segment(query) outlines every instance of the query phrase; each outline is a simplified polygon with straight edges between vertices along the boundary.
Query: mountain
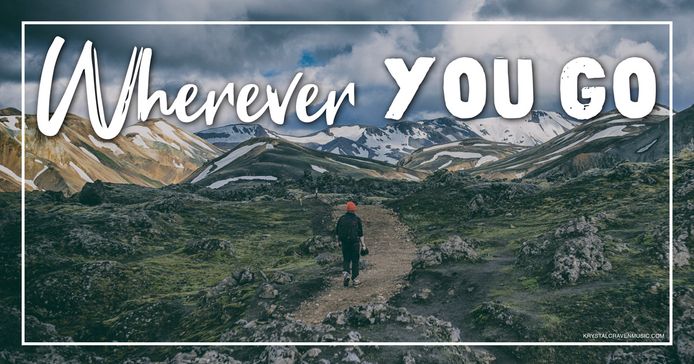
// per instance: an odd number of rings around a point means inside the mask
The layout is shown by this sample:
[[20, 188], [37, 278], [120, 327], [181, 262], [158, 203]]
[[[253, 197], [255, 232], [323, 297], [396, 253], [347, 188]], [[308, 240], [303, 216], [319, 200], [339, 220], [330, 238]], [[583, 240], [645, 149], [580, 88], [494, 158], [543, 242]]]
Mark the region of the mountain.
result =
[[[657, 105], [651, 114], [641, 119], [629, 119], [614, 111], [606, 113], [542, 144], [533, 147], [502, 160], [478, 167], [473, 172], [493, 177], [512, 178], [561, 175], [573, 176], [592, 168], [610, 167], [620, 161], [632, 161], [639, 162], [654, 161], [668, 156], [668, 137], [669, 121], [667, 108]], [[680, 129], [687, 127], [675, 120], [676, 125], [681, 125]], [[676, 115], [675, 119], [682, 119]]]
[[255, 138], [240, 144], [235, 148], [210, 161], [188, 177], [185, 181], [216, 189], [232, 183], [248, 181], [274, 181], [290, 178], [301, 178], [307, 170], [314, 174], [321, 174], [329, 172], [358, 179], [366, 177], [388, 179], [396, 179], [418, 181], [425, 176], [423, 173], [410, 170], [406, 168], [397, 167], [381, 162], [360, 158], [335, 155], [314, 150], [279, 139], [271, 138]]
[[315, 133], [303, 136], [285, 135], [265, 130], [258, 126], [254, 129], [247, 129], [248, 125], [230, 125], [199, 132], [199, 136], [220, 147], [227, 145], [236, 145], [241, 140], [246, 140], [259, 135], [279, 138], [314, 149], [335, 154], [368, 158], [395, 164], [400, 160], [420, 148], [477, 137], [494, 142], [530, 146], [538, 145], [579, 125], [554, 112], [533, 111], [524, 118], [513, 120], [506, 120], [499, 117], [483, 118], [463, 121], [452, 118], [441, 118], [429, 120], [391, 122], [382, 127], [354, 125], [331, 127]]
[[459, 141], [421, 148], [401, 160], [398, 165], [412, 169], [432, 172], [442, 169], [446, 169], [450, 171], [465, 170], [481, 166], [485, 164], [503, 159], [513, 154], [515, 154], [527, 148], [521, 146], [505, 143], [490, 142], [480, 138], [472, 138]]
[[[21, 180], [20, 176], [21, 172], [20, 158], [21, 154], [21, 144], [18, 137], [21, 131], [20, 117], [15, 116], [21, 114], [20, 110], [8, 108], [0, 110], [0, 192], [18, 191], [21, 187]], [[27, 186], [30, 190], [33, 187]]]
[[694, 150], [694, 104], [688, 108], [674, 115], [673, 122], [673, 144], [674, 153], [678, 154], [684, 149]]
[[220, 148], [225, 149], [231, 149], [241, 143], [253, 138], [266, 137], [272, 136], [272, 134], [258, 124], [233, 124], [215, 128], [207, 129], [196, 133], [196, 135], [202, 138]]
[[[220, 149], [200, 138], [171, 125], [162, 119], [154, 119], [125, 128], [121, 135], [110, 141], [101, 140], [93, 134], [89, 120], [73, 115], [68, 115], [59, 134], [54, 137], [47, 137], [37, 131], [35, 116], [28, 115], [26, 134], [26, 173], [28, 190], [52, 190], [70, 193], [78, 192], [84, 184], [98, 179], [106, 182], [125, 183], [154, 187], [180, 182], [205, 162], [221, 153]], [[20, 188], [21, 154], [20, 116], [17, 110], [5, 109], [0, 117], [0, 147], [3, 153], [0, 162], [0, 176], [4, 181], [3, 190], [15, 191]]]

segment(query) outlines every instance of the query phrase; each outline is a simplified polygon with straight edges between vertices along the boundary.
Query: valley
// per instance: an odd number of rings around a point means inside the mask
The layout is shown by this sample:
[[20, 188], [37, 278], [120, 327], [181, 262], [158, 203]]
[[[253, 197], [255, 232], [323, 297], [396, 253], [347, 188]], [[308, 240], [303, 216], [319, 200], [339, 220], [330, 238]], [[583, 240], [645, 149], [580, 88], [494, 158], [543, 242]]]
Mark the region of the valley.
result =
[[[39, 160], [54, 167], [66, 187], [49, 189], [40, 173], [27, 193], [27, 339], [38, 341], [138, 341], [319, 342], [418, 341], [422, 342], [605, 341], [599, 334], [649, 333], [660, 336], [630, 341], [667, 341], [669, 284], [667, 119], [659, 107], [648, 117], [634, 121], [609, 113], [581, 125], [548, 113], [533, 113], [515, 129], [494, 130], [484, 121], [461, 123], [445, 119], [370, 127], [334, 127], [306, 137], [286, 137], [249, 125], [221, 127], [194, 136], [152, 120], [113, 141], [114, 147], [69, 130], [79, 122], [65, 122], [69, 144], [44, 141], [28, 149]], [[11, 362], [47, 361], [172, 363], [221, 362], [375, 362], [470, 363], [564, 362], [689, 362], [694, 359], [693, 276], [690, 261], [694, 157], [691, 133], [692, 110], [688, 108], [675, 116], [674, 204], [674, 346], [642, 347], [414, 346], [408, 347], [338, 346], [62, 348], [41, 347], [20, 349], [14, 336], [4, 338], [0, 357]], [[2, 328], [19, 331], [19, 198], [17, 192], [0, 193], [0, 234], [2, 261]], [[339, 286], [340, 252], [331, 234], [335, 219], [348, 199], [357, 202], [372, 255], [363, 258], [363, 287], [345, 288]], [[103, 167], [88, 162], [79, 166], [87, 174], [104, 174], [76, 184], [62, 165], [90, 159], [82, 148], [93, 154]], [[145, 161], [163, 158], [185, 165], [187, 173], [167, 174]], [[9, 131], [13, 119], [0, 117]], [[26, 166], [33, 176], [38, 166]], [[147, 147], [158, 152], [147, 157]]]

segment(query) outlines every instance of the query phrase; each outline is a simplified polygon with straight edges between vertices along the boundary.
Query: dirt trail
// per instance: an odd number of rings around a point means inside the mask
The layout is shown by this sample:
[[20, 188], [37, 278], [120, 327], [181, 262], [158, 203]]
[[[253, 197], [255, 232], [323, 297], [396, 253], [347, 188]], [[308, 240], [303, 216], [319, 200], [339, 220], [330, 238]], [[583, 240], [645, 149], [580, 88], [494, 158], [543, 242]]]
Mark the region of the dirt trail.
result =
[[[314, 299], [303, 302], [294, 314], [295, 318], [308, 323], [320, 323], [329, 312], [343, 310], [351, 306], [371, 302], [384, 302], [399, 290], [403, 283], [403, 278], [411, 269], [411, 262], [415, 255], [415, 247], [408, 237], [407, 229], [397, 218], [393, 212], [380, 206], [372, 205], [360, 205], [357, 214], [362, 218], [366, 245], [369, 247], [370, 255], [361, 258], [367, 261], [367, 269], [361, 272], [359, 277], [362, 284], [357, 287], [343, 288], [341, 275], [332, 278], [329, 286]], [[332, 211], [335, 218], [343, 213], [343, 207], [339, 206]]]

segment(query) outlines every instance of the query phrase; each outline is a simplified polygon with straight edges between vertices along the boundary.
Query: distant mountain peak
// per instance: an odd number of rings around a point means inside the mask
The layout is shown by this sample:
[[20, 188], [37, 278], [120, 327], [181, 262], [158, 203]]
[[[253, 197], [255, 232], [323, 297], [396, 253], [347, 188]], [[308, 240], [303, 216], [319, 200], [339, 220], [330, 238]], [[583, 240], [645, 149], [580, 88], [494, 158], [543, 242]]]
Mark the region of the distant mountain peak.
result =
[[222, 148], [231, 148], [250, 138], [266, 136], [275, 137], [321, 151], [350, 156], [366, 157], [396, 165], [399, 160], [420, 148], [465, 139], [479, 137], [495, 142], [513, 144], [527, 147], [540, 144], [575, 127], [578, 123], [566, 119], [559, 113], [540, 110], [534, 110], [524, 118], [516, 120], [507, 120], [497, 117], [462, 120], [450, 117], [443, 117], [426, 120], [404, 121], [391, 121], [382, 126], [366, 126], [357, 124], [334, 126], [303, 136], [284, 135], [280, 133], [266, 130], [256, 124], [253, 132], [249, 132], [248, 125], [233, 124], [201, 131], [197, 135]]

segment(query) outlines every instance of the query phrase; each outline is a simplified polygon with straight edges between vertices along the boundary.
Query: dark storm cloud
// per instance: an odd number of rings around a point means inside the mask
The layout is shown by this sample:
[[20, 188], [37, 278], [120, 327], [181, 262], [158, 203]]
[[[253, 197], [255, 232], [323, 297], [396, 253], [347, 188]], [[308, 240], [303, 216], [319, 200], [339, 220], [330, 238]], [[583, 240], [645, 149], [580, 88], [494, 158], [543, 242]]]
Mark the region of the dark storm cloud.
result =
[[[41, 72], [43, 57], [54, 36], [61, 34], [67, 41], [56, 76], [69, 77], [77, 55], [86, 39], [92, 40], [98, 49], [103, 85], [119, 88], [133, 46], [153, 47], [152, 86], [174, 91], [184, 83], [193, 82], [204, 88], [218, 88], [218, 82], [249, 82], [257, 78], [276, 84], [281, 90], [298, 69], [306, 68], [307, 75], [326, 79], [332, 75], [353, 80], [366, 79], [358, 94], [358, 110], [346, 110], [342, 115], [347, 120], [372, 123], [383, 122], [383, 112], [395, 91], [395, 82], [383, 83], [373, 72], [385, 73], [381, 59], [373, 60], [369, 66], [353, 65], [355, 54], [367, 55], [382, 48], [393, 49], [386, 56], [403, 56], [411, 62], [414, 54], [428, 55], [444, 43], [443, 26], [413, 26], [410, 34], [388, 35], [389, 28], [376, 26], [363, 27], [193, 26], [96, 26], [90, 27], [32, 26], [27, 28], [27, 78], [35, 81]], [[640, 19], [668, 20], [670, 15], [682, 20], [694, 12], [691, 2], [656, 1], [578, 2], [561, 6], [552, 1], [447, 1], [439, 2], [403, 1], [388, 5], [378, 1], [359, 1], [335, 3], [320, 1], [241, 1], [231, 4], [226, 1], [126, 1], [98, 3], [94, 1], [78, 0], [58, 5], [52, 1], [41, 0], [25, 2], [13, 1], [0, 17], [0, 83], [4, 83], [0, 100], [1, 105], [16, 103], [20, 99], [7, 92], [19, 82], [19, 20], [26, 20], [417, 20], [534, 19]], [[635, 39], [638, 45], [651, 44], [658, 53], [667, 54], [667, 33], [643, 28], [612, 27], [609, 32], [596, 32], [589, 49], [595, 54], [613, 54], [621, 39]], [[676, 61], [676, 69], [691, 66], [687, 50], [694, 56], [694, 39], [689, 28], [676, 22], [676, 49], [684, 50]], [[434, 92], [416, 98], [411, 116], [431, 114], [442, 109], [440, 93]], [[680, 89], [691, 94], [689, 73], [681, 73]], [[325, 81], [339, 85], [340, 79]], [[680, 105], [688, 101], [682, 95]], [[411, 43], [412, 49], [403, 46]]]
[[569, 19], [602, 19], [606, 20], [625, 19], [640, 20], [653, 19], [668, 20], [672, 14], [683, 11], [694, 11], [694, 3], [687, 0], [664, 1], [654, 0], [624, 0], [610, 1], [590, 0], [567, 2], [560, 2], [549, 0], [486, 0], [477, 13], [480, 18], [517, 17], [532, 19], [550, 19], [554, 18]]

